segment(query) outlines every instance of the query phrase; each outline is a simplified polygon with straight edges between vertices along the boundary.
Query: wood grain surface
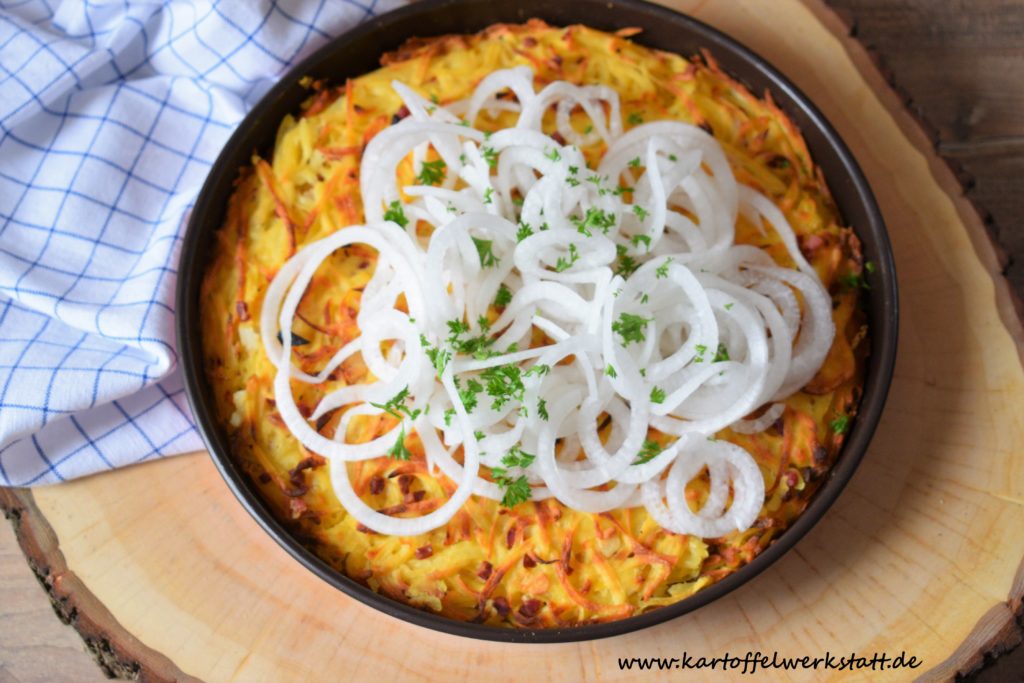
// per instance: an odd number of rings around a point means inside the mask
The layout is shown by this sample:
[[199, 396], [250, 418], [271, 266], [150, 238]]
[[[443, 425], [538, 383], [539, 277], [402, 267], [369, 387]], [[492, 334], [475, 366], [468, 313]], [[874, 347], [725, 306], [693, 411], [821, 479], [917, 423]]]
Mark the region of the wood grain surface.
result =
[[[892, 232], [903, 298], [901, 353], [889, 406], [873, 446], [847, 492], [817, 528], [769, 572], [708, 609], [639, 634], [595, 643], [549, 647], [514, 647], [465, 641], [406, 626], [354, 603], [302, 571], [240, 510], [204, 455], [176, 458], [19, 496], [7, 505], [53, 526], [61, 551], [36, 542], [35, 554], [57, 562], [36, 565], [67, 617], [77, 604], [101, 606], [84, 628], [105, 628], [121, 642], [92, 641], [93, 649], [122, 672], [162, 681], [177, 676], [166, 664], [209, 681], [312, 678], [327, 672], [333, 680], [464, 678], [567, 680], [620, 678], [614, 656], [676, 656], [681, 645], [709, 656], [750, 649], [814, 655], [826, 649], [907, 651], [925, 658], [931, 681], [974, 670], [986, 653], [1014, 644], [1024, 584], [1024, 453], [1022, 345], [1024, 340], [1006, 283], [996, 278], [1002, 266], [973, 208], [961, 197], [956, 176], [930, 149], [932, 141], [920, 130], [858, 44], [845, 38], [846, 27], [817, 3], [776, 2], [768, 15], [757, 0], [722, 3], [677, 0], [669, 3], [723, 29], [773, 61], [818, 103], [853, 149], [873, 184]], [[9, 534], [0, 536], [0, 681], [94, 680], [97, 670], [86, 655], [74, 652], [76, 636], [54, 619], [27, 566], [19, 573]], [[967, 149], [977, 142], [950, 124], [948, 138]], [[882, 2], [850, 1], [868, 16], [881, 12]], [[992, 103], [994, 131], [1014, 124]], [[37, 542], [44, 529], [29, 532]]]

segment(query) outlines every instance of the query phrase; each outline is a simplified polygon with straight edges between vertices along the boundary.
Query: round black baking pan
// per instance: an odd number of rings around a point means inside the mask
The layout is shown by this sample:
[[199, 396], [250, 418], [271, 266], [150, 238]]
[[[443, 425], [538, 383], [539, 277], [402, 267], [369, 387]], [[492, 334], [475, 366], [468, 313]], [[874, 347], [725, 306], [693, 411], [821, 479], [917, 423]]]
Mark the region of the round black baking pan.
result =
[[[784, 554], [818, 522], [839, 495], [861, 461], [884, 407], [895, 361], [898, 317], [897, 285], [890, 243], [870, 187], [847, 147], [815, 106], [788, 80], [763, 59], [716, 29], [674, 11], [638, 0], [425, 0], [373, 19], [328, 43], [288, 72], [248, 114], [220, 153], [195, 204], [184, 240], [177, 284], [177, 341], [188, 398], [199, 429], [215, 463], [235, 496], [264, 529], [295, 559], [326, 582], [375, 609], [411, 623], [455, 635], [496, 641], [552, 643], [609, 637], [655, 625], [707, 605], [755, 577]], [[334, 570], [292, 536], [274, 517], [252, 482], [231, 457], [225, 432], [217, 423], [213, 396], [204, 373], [200, 316], [200, 286], [217, 227], [221, 226], [239, 169], [249, 163], [253, 152], [268, 155], [283, 116], [297, 111], [310, 92], [298, 83], [305, 75], [335, 83], [377, 69], [381, 55], [396, 48], [409, 38], [475, 32], [497, 22], [522, 22], [535, 16], [553, 25], [583, 24], [610, 32], [627, 26], [643, 29], [632, 39], [643, 45], [688, 56], [707, 49], [723, 70], [760, 95], [769, 90], [775, 102], [800, 128], [815, 162], [820, 166], [846, 224], [852, 226], [861, 240], [865, 257], [877, 266], [866, 278], [870, 289], [865, 290], [872, 344], [860, 408], [836, 463], [804, 512], [777, 540], [745, 567], [681, 602], [615, 622], [548, 630], [521, 630], [460, 622], [392, 600]]]

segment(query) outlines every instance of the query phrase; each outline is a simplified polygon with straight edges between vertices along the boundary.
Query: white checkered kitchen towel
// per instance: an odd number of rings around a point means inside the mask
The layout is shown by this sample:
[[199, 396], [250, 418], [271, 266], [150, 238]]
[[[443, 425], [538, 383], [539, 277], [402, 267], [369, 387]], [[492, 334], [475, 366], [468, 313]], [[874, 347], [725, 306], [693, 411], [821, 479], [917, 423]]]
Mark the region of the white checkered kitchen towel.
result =
[[185, 218], [216, 155], [247, 110], [289, 66], [329, 39], [398, 0], [203, 1], [139, 2], [132, 0], [0, 0], [0, 486], [50, 483], [200, 447], [176, 368], [173, 325], [176, 268]]

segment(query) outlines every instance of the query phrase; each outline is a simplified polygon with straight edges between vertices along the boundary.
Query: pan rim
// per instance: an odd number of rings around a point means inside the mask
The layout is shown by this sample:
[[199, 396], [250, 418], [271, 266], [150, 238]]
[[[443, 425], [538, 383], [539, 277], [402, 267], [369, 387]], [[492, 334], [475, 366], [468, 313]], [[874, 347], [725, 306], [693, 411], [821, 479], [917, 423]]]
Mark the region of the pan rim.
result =
[[[193, 207], [182, 245], [177, 286], [175, 324], [178, 350], [188, 402], [199, 431], [215, 465], [235, 497], [264, 530], [299, 563], [333, 587], [379, 611], [412, 624], [461, 637], [506, 642], [543, 643], [577, 642], [615, 636], [660, 624], [707, 605], [747, 583], [788, 553], [822, 518], [841, 493], [863, 459], [884, 408], [895, 364], [898, 332], [898, 292], [892, 249], [881, 213], [864, 174], [840, 136], [812, 101], [767, 61], [729, 36], [691, 17], [641, 0], [573, 0], [562, 4], [575, 7], [609, 7], [609, 11], [630, 10], [649, 15], [652, 21], [664, 21], [699, 36], [717, 58], [724, 52], [744, 62], [771, 83], [772, 95], [780, 94], [798, 108], [819, 133], [852, 184], [852, 193], [866, 216], [867, 225], [853, 227], [860, 238], [870, 232], [876, 271], [870, 275], [869, 299], [872, 310], [872, 344], [859, 411], [831, 470], [800, 516], [759, 555], [731, 575], [674, 604], [617, 621], [554, 629], [513, 629], [459, 621], [410, 606], [387, 597], [333, 569], [293, 537], [273, 515], [223, 445], [203, 367], [201, 337], [198, 328], [198, 293], [205, 263], [201, 249], [215, 228], [203, 218], [227, 203], [227, 196], [216, 191], [220, 175], [237, 176], [237, 167], [227, 168], [241, 152], [265, 141], [251, 139], [253, 123], [266, 115], [306, 72], [348, 43], [387, 31], [389, 27], [439, 12], [464, 11], [495, 4], [487, 0], [422, 0], [363, 23], [323, 45], [292, 68], [263, 97], [238, 126], [216, 159]], [[531, 2], [508, 3], [507, 13], [521, 9]], [[506, 21], [524, 21], [536, 12], [523, 13]]]

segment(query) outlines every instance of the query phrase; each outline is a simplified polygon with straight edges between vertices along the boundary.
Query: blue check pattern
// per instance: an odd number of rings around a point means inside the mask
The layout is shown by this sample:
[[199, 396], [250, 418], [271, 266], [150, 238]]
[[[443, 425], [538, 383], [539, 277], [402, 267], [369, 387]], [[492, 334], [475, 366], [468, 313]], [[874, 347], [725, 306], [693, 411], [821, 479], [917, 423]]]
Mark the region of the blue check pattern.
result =
[[328, 39], [399, 2], [395, 0], [224, 1], [0, 0], [0, 485], [31, 485], [52, 483], [201, 447], [176, 369], [173, 299], [181, 240], [190, 208], [216, 155], [244, 114], [287, 68]]

